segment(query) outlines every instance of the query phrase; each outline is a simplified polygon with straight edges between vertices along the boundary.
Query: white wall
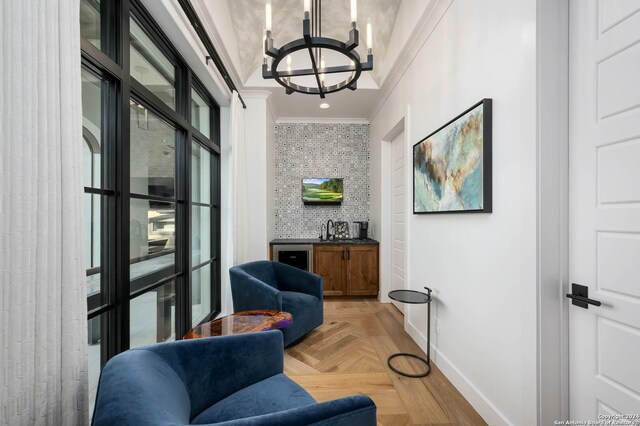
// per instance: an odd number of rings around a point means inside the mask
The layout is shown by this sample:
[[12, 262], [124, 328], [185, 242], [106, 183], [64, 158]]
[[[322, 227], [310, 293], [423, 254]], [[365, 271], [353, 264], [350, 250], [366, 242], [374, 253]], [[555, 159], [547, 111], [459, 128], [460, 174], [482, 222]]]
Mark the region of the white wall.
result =
[[269, 203], [272, 203], [273, 198], [270, 193], [274, 188], [269, 182], [269, 168], [273, 163], [268, 162], [269, 150], [273, 150], [273, 120], [268, 109], [267, 98], [271, 93], [267, 91], [243, 91], [242, 94], [247, 106], [245, 110], [245, 137], [246, 141], [245, 158], [245, 163], [248, 203], [252, 209], [249, 215], [250, 227], [249, 249], [248, 256], [250, 260], [259, 260], [268, 259], [269, 225], [272, 221], [273, 209], [269, 210]]
[[[408, 287], [418, 290], [427, 285], [433, 288], [436, 301], [432, 314], [432, 340], [434, 360], [489, 424], [533, 425], [537, 422], [536, 367], [537, 209], [536, 66], [536, 0], [453, 0], [371, 122], [372, 221], [383, 246], [389, 245], [389, 231], [383, 209], [388, 193], [383, 184], [389, 181], [388, 144], [382, 140], [401, 119], [405, 118], [407, 140], [406, 189], [412, 186], [412, 145], [481, 99], [493, 97], [493, 214], [407, 215]], [[426, 307], [416, 306], [407, 310], [407, 329], [426, 350]], [[387, 294], [390, 282], [383, 278], [380, 293]], [[411, 192], [408, 191], [407, 211], [412, 212]]]

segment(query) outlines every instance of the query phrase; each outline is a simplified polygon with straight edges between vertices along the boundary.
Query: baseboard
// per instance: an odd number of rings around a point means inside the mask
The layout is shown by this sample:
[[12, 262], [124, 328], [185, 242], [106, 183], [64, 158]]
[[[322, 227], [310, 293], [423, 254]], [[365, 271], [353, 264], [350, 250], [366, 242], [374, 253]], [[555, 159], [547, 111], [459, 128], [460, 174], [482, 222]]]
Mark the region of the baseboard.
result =
[[[436, 348], [432, 341], [431, 348], [431, 360], [480, 415], [489, 425], [513, 425], [514, 423], [507, 418], [451, 361]], [[408, 320], [404, 329], [425, 353], [427, 348], [426, 336]]]

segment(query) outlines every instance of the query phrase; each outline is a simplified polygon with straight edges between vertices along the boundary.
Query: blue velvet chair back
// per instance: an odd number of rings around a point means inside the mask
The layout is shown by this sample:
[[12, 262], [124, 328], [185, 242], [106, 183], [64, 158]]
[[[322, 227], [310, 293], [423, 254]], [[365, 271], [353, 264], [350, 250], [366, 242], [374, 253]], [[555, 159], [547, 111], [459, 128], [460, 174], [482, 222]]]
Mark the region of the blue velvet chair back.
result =
[[[236, 335], [212, 338], [212, 344], [207, 346], [201, 345], [196, 339], [188, 341], [176, 342], [153, 346], [149, 349], [158, 355], [175, 370], [184, 383], [189, 394], [191, 404], [190, 409], [193, 417], [211, 405], [247, 386], [283, 372], [284, 364], [284, 354], [279, 351], [265, 351], [265, 348], [282, 345], [282, 337], [277, 333], [264, 332], [253, 335], [251, 347], [246, 349], [246, 338], [242, 335]], [[247, 369], [249, 363], [258, 364], [260, 368]], [[233, 375], [221, 375], [221, 371], [234, 371]], [[207, 368], [203, 369], [204, 364]]]
[[[142, 349], [127, 351], [115, 357], [106, 364], [101, 375], [93, 421], [93, 425], [122, 424], [137, 424], [141, 425], [152, 424], [160, 426], [173, 424], [178, 425], [189, 424], [191, 411], [191, 402], [186, 388], [182, 380], [169, 364], [152, 351]], [[135, 400], [135, 404], [130, 403]]]
[[274, 269], [272, 261], [265, 260], [263, 261], [256, 261], [248, 263], [234, 267], [234, 268], [245, 272], [249, 275], [269, 285], [274, 288], [278, 288], [277, 284], [276, 273]]
[[[265, 350], [265, 348], [282, 348], [282, 336], [278, 331], [252, 333], [251, 344], [247, 346], [247, 334], [173, 342], [132, 349], [116, 356], [105, 365], [101, 374], [93, 422], [98, 425], [114, 424], [141, 425], [170, 425], [189, 424], [192, 419], [204, 410], [230, 395], [246, 387], [283, 372], [283, 352], [279, 350]], [[121, 408], [126, 406], [130, 411]]]

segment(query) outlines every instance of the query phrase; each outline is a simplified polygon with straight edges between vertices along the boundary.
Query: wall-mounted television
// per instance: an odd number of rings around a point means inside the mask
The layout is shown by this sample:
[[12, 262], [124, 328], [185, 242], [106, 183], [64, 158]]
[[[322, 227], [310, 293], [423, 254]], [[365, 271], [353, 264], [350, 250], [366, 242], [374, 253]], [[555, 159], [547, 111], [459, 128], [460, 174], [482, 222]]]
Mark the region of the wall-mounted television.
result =
[[302, 199], [305, 204], [332, 205], [341, 204], [343, 199], [343, 178], [302, 178]]

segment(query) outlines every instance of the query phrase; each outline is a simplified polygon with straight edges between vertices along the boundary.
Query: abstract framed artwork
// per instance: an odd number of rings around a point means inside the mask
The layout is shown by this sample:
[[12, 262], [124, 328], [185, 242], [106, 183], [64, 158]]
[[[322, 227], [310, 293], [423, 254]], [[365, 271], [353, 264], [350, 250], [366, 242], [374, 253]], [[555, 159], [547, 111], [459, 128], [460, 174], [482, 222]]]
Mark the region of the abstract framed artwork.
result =
[[492, 209], [492, 99], [483, 99], [417, 143], [413, 147], [413, 214], [462, 213], [490, 213]]

